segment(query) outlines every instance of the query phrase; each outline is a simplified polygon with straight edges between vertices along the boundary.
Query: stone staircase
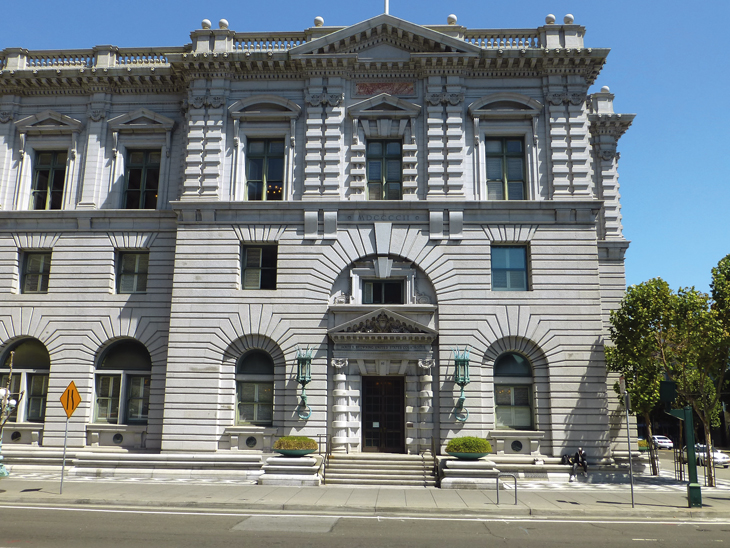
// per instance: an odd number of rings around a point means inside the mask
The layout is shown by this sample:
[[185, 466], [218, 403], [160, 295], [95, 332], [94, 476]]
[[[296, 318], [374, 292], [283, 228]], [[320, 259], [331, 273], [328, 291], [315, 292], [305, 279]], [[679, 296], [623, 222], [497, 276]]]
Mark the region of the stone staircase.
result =
[[396, 454], [374, 453], [344, 454], [336, 453], [329, 455], [326, 465], [325, 484], [330, 485], [389, 486], [414, 486], [427, 487], [436, 485], [433, 460], [430, 456]]

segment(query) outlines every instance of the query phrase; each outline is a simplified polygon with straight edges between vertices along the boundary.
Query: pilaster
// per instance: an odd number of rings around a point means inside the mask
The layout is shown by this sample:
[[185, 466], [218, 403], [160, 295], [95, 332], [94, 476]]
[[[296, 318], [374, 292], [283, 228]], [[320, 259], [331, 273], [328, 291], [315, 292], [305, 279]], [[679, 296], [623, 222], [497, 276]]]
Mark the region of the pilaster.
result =
[[15, 125], [13, 124], [16, 114], [15, 96], [6, 96], [0, 104], [0, 210], [5, 210], [12, 209], [13, 194], [13, 179], [11, 166], [12, 166], [15, 135]]
[[571, 187], [568, 145], [569, 136], [568, 123], [568, 113], [564, 103], [567, 96], [562, 87], [558, 90], [551, 86], [550, 90], [547, 95], [549, 120], [550, 150], [553, 179], [553, 194], [552, 199], [563, 199], [571, 196]]
[[460, 77], [447, 77], [446, 93], [443, 98], [446, 112], [446, 173], [448, 198], [464, 198], [464, 193], [464, 165], [465, 127], [463, 102], [464, 98], [463, 87]]
[[[110, 97], [105, 93], [95, 93], [91, 98], [88, 107], [86, 129], [87, 136], [86, 151], [84, 159], [83, 173], [80, 184], [79, 201], [76, 209], [98, 209], [100, 205], [100, 197], [105, 159], [107, 128], [107, 118]], [[121, 204], [111, 204], [111, 207], [121, 207]]]
[[317, 199], [321, 196], [322, 178], [323, 150], [325, 137], [323, 119], [324, 109], [322, 100], [324, 95], [321, 78], [312, 78], [306, 96], [305, 149], [304, 187], [302, 196], [303, 200]]
[[329, 199], [339, 199], [341, 195], [340, 182], [343, 178], [343, 158], [345, 110], [343, 105], [344, 95], [339, 78], [329, 78], [326, 96], [328, 104], [324, 111], [324, 145], [323, 196]]
[[443, 89], [440, 76], [433, 76], [428, 78], [426, 89], [427, 151], [427, 197], [437, 199], [445, 197], [446, 173], [444, 108], [442, 103]]

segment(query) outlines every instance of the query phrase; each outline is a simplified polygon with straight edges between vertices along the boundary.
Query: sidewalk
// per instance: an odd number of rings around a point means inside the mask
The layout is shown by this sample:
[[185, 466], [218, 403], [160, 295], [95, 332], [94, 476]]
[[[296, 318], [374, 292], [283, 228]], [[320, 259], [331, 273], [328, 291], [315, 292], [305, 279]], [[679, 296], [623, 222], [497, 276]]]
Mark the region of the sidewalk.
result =
[[635, 519], [687, 519], [691, 518], [730, 519], [730, 491], [726, 488], [702, 488], [703, 508], [687, 508], [686, 489], [677, 484], [662, 486], [649, 483], [637, 484], [635, 491], [635, 510], [631, 506], [631, 494], [629, 485], [600, 485], [572, 484], [542, 488], [533, 484], [524, 488], [518, 483], [518, 504], [514, 505], [514, 492], [511, 488], [500, 491], [500, 504], [496, 505], [496, 492], [492, 490], [448, 490], [435, 488], [345, 487], [336, 486], [306, 487], [263, 486], [219, 482], [211, 483], [153, 482], [89, 480], [79, 481], [72, 478], [64, 480], [63, 495], [59, 494], [60, 481], [17, 478], [11, 476], [0, 481], [0, 505], [37, 505], [41, 506], [143, 508], [249, 513], [283, 512], [317, 514], [401, 516], [428, 516], [474, 518], [501, 517], [531, 517], [582, 519], [586, 518], [614, 520]]

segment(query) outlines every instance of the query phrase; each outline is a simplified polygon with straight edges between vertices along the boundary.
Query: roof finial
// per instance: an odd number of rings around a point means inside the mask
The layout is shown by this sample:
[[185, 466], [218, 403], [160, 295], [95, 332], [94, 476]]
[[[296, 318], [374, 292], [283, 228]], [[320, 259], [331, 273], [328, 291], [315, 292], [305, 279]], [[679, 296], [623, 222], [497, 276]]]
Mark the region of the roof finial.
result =
[[389, 0], [384, 0], [385, 4], [384, 8], [384, 12], [385, 14], [389, 14]]

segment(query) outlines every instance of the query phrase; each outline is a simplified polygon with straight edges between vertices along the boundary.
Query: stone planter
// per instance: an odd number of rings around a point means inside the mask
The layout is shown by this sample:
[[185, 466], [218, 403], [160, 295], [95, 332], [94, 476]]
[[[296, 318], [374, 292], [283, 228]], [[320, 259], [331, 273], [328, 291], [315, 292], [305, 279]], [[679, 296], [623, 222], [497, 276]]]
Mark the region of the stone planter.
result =
[[273, 449], [273, 452], [280, 454], [285, 457], [302, 457], [314, 453], [317, 449]]
[[488, 453], [473, 453], [451, 452], [447, 452], [447, 454], [461, 460], [477, 460], [488, 455]]

